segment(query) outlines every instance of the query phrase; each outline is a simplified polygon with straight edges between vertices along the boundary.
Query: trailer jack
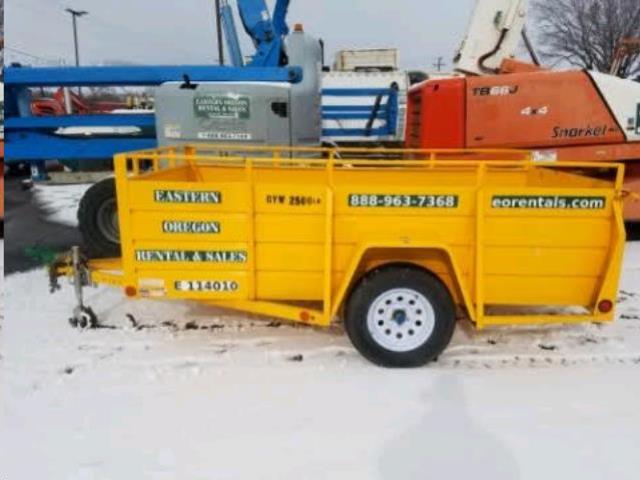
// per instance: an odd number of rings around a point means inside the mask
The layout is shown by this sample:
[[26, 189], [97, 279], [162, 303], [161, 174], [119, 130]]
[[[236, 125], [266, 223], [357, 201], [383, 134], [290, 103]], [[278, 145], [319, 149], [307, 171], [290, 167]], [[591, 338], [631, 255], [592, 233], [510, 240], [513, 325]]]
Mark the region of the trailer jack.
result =
[[91, 285], [90, 274], [86, 261], [81, 254], [79, 247], [73, 246], [70, 253], [61, 256], [52, 263], [49, 268], [50, 291], [53, 293], [60, 289], [59, 278], [63, 276], [69, 277], [73, 286], [76, 299], [76, 305], [73, 311], [73, 316], [68, 320], [72, 327], [83, 329], [94, 329], [98, 327], [98, 321], [97, 316], [92, 309], [84, 304], [83, 288]]

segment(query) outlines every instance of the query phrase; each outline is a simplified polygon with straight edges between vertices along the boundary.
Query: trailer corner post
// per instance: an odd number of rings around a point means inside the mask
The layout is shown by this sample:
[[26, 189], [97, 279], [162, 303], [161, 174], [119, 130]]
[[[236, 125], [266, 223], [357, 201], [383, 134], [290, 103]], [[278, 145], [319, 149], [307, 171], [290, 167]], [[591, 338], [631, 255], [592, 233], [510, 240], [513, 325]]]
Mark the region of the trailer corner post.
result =
[[137, 286], [138, 282], [135, 276], [135, 252], [134, 247], [131, 241], [132, 236], [130, 227], [131, 207], [122, 207], [129, 205], [128, 161], [131, 160], [131, 168], [133, 175], [136, 170], [139, 170], [139, 157], [132, 155], [131, 156], [124, 154], [117, 154], [114, 158], [114, 167], [116, 182], [116, 196], [118, 207], [119, 228], [122, 260], [122, 269], [123, 273], [121, 286], [126, 287], [133, 286], [133, 282]]
[[[322, 322], [324, 326], [330, 326], [332, 319], [332, 314], [333, 306], [332, 302], [333, 292], [333, 246], [334, 224], [334, 192], [330, 183], [326, 190], [326, 217], [324, 247], [324, 267], [323, 320]], [[331, 159], [327, 166], [328, 170], [333, 168]]]
[[483, 187], [487, 167], [485, 163], [482, 163], [477, 166], [477, 175], [476, 214], [476, 240], [475, 281], [476, 327], [480, 330], [484, 328], [485, 303], [484, 294], [484, 237], [484, 222], [485, 218], [484, 205], [485, 193]]
[[248, 210], [247, 214], [248, 218], [248, 249], [250, 253], [249, 258], [249, 264], [247, 268], [249, 269], [249, 280], [250, 284], [249, 293], [249, 300], [254, 301], [257, 299], [257, 264], [256, 260], [257, 254], [257, 248], [255, 236], [256, 230], [256, 197], [255, 193], [253, 160], [250, 157], [245, 160], [245, 173], [247, 181], [247, 186]]

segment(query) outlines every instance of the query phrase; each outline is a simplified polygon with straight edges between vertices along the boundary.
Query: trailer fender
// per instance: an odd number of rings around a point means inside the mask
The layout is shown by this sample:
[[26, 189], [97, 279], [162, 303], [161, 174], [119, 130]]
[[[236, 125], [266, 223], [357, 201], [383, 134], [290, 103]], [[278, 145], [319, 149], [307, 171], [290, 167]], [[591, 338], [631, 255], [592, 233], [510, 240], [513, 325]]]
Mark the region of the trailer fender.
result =
[[[353, 288], [362, 277], [369, 271], [363, 265], [368, 261], [375, 261], [376, 253], [394, 251], [402, 252], [398, 257], [397, 261], [390, 262], [389, 264], [399, 263], [412, 264], [424, 269], [424, 266], [410, 260], [410, 256], [404, 254], [412, 251], [435, 252], [443, 255], [447, 262], [451, 272], [453, 285], [458, 291], [458, 295], [467, 311], [471, 320], [475, 322], [475, 311], [468, 286], [465, 281], [450, 249], [447, 245], [436, 243], [411, 243], [404, 241], [392, 241], [361, 244], [357, 248], [352, 260], [349, 265], [342, 282], [338, 289], [332, 306], [331, 317], [336, 316]], [[403, 261], [402, 257], [407, 257]]]

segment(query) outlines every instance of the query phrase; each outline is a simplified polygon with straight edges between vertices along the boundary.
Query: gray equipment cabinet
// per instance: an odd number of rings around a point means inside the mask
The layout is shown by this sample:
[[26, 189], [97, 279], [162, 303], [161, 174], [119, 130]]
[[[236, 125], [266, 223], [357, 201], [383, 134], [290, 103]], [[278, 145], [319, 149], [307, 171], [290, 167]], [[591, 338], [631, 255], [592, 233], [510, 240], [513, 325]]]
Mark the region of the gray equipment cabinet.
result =
[[319, 146], [322, 132], [321, 86], [322, 50], [318, 40], [302, 32], [294, 32], [285, 40], [285, 50], [291, 66], [300, 66], [303, 71], [303, 81], [296, 83], [237, 82], [208, 82], [192, 83], [188, 81], [167, 83], [159, 87], [156, 93], [156, 123], [159, 144], [164, 146], [188, 143], [238, 143], [250, 145]]

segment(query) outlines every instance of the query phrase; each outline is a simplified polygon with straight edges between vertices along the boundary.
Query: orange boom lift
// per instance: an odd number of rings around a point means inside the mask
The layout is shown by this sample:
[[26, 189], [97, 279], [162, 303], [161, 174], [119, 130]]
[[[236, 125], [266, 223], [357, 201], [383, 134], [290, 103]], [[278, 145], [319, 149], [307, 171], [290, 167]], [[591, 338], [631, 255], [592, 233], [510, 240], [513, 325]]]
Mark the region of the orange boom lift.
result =
[[[543, 161], [609, 161], [626, 163], [625, 190], [640, 193], [640, 83], [606, 74], [589, 71], [553, 71], [511, 59], [524, 28], [527, 1], [523, 0], [485, 0], [478, 2], [468, 34], [456, 58], [456, 69], [465, 75], [445, 79], [429, 80], [413, 87], [409, 94], [407, 146], [411, 148], [513, 148], [534, 150], [534, 158]], [[640, 202], [626, 202], [625, 219], [630, 222], [640, 222]], [[635, 41], [625, 40], [614, 69], [624, 64], [624, 55], [632, 54]]]

